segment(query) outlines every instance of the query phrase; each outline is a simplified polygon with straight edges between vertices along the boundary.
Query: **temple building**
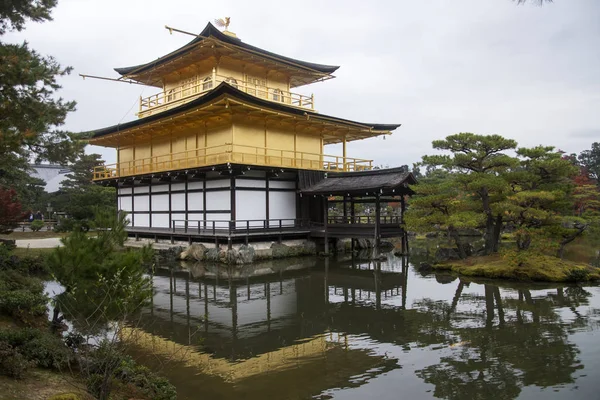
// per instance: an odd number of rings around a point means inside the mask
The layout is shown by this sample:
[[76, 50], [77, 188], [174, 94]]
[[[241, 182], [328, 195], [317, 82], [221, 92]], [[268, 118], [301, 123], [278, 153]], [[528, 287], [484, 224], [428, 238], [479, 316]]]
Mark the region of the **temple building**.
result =
[[[90, 143], [116, 149], [118, 163], [97, 167], [93, 179], [100, 184], [116, 186], [118, 190], [118, 209], [130, 214], [129, 234], [160, 236], [177, 234], [200, 240], [223, 237], [230, 243], [243, 236], [246, 241], [276, 234], [280, 237], [305, 237], [311, 234], [311, 221], [327, 225], [327, 197], [341, 196], [346, 218], [354, 216], [354, 207], [348, 214], [348, 207], [355, 195], [372, 197], [374, 204], [388, 187], [390, 202], [410, 192], [406, 184], [414, 183], [413, 176], [405, 171], [392, 170], [392, 185], [387, 181], [364, 190], [360, 187], [329, 193], [310, 188], [327, 178], [360, 175], [366, 181], [379, 174], [371, 160], [350, 157], [345, 149], [348, 142], [390, 134], [401, 125], [356, 122], [316, 112], [314, 96], [295, 92], [297, 88], [330, 79], [339, 67], [303, 61], [276, 54], [245, 43], [229, 30], [221, 31], [209, 23], [204, 30], [185, 46], [146, 64], [114, 69], [121, 75], [120, 80], [156, 87], [157, 93], [139, 100], [138, 119], [94, 131]], [[341, 144], [342, 154], [330, 155], [325, 153], [326, 145]], [[337, 222], [353, 223], [348, 219]]]

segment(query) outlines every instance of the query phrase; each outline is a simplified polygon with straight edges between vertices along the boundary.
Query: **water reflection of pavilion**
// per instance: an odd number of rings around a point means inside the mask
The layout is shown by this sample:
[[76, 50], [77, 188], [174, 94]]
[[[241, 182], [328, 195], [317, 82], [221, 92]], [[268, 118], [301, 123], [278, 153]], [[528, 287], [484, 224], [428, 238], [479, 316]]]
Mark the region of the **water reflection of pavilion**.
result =
[[[350, 377], [376, 375], [387, 370], [397, 368], [397, 362], [372, 353], [367, 349], [348, 346], [348, 335], [363, 333], [369, 330], [369, 326], [378, 327], [376, 312], [392, 312], [394, 308], [403, 309], [406, 299], [406, 263], [396, 270], [382, 271], [380, 263], [354, 263], [349, 260], [341, 260], [337, 263], [318, 265], [307, 271], [280, 271], [273, 275], [235, 279], [222, 279], [228, 272], [211, 274], [195, 279], [189, 271], [160, 270], [153, 278], [154, 295], [151, 307], [142, 317], [141, 329], [135, 329], [139, 345], [152, 346], [152, 353], [185, 354], [185, 365], [243, 386], [242, 381], [251, 377], [255, 379], [266, 374], [272, 379], [277, 374], [284, 374], [292, 369], [296, 380], [299, 371], [306, 369], [306, 394], [317, 394], [333, 385], [344, 387], [357, 384]], [[321, 363], [346, 367], [337, 369], [336, 374], [314, 375], [313, 369]], [[393, 299], [398, 306], [382, 305], [382, 299]], [[348, 331], [348, 325], [356, 328]]]

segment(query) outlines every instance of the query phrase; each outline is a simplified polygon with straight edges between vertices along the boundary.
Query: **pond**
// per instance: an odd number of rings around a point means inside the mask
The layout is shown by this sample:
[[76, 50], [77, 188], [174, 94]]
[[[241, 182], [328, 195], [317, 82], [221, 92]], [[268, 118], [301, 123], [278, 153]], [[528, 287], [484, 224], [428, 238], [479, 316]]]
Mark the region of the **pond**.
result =
[[201, 264], [158, 268], [153, 278], [154, 294], [152, 304], [128, 333], [135, 333], [132, 351], [139, 359], [170, 379], [176, 385], [180, 399], [363, 399], [367, 398], [388, 399], [567, 399], [598, 398], [600, 390], [600, 288], [595, 286], [548, 285], [468, 280], [449, 275], [420, 275], [409, 260], [388, 254], [388, 261], [372, 262], [342, 256], [329, 260], [314, 258], [283, 260], [236, 270]]

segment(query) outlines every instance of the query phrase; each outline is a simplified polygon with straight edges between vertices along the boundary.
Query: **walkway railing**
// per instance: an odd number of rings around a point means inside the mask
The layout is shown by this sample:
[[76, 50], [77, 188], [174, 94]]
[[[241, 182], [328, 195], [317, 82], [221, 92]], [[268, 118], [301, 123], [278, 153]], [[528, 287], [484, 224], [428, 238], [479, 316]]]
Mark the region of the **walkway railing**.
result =
[[[334, 225], [335, 224], [375, 224], [376, 220], [376, 216], [328, 216], [328, 224]], [[381, 224], [398, 224], [402, 223], [402, 216], [381, 216], [379, 220]]]
[[216, 236], [218, 234], [227, 234], [227, 236], [248, 235], [255, 233], [278, 233], [302, 229], [308, 229], [310, 224], [305, 220], [297, 219], [239, 220], [196, 220], [174, 219], [171, 221], [170, 228], [173, 233], [185, 233], [200, 234]]
[[314, 95], [308, 96], [274, 87], [267, 86], [264, 81], [258, 79], [252, 82], [249, 82], [229, 77], [217, 75], [214, 71], [212, 75], [204, 76], [198, 76], [180, 85], [165, 91], [143, 98], [140, 97], [138, 116], [143, 117], [149, 115], [150, 111], [171, 106], [176, 106], [198, 95], [204, 94], [210, 91], [222, 82], [226, 83], [244, 92], [260, 98], [301, 108], [306, 109], [314, 110]]
[[338, 171], [359, 171], [372, 169], [372, 160], [361, 159], [288, 150], [273, 149], [269, 148], [234, 144], [226, 144], [224, 145], [193, 149], [164, 155], [160, 155], [112, 164], [95, 167], [93, 179], [97, 180], [192, 168], [229, 163], [238, 163], [261, 166], [283, 167], [313, 170]]

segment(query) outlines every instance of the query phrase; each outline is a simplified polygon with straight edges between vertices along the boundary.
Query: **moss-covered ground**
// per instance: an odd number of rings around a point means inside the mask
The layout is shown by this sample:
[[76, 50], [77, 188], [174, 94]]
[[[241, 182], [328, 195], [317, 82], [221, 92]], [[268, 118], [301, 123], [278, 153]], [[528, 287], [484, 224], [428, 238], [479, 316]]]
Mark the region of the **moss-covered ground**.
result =
[[85, 392], [85, 382], [81, 379], [75, 377], [68, 373], [62, 373], [45, 369], [35, 368], [30, 371], [23, 379], [16, 379], [0, 375], [0, 400], [71, 400], [89, 400], [94, 398]]
[[451, 271], [466, 276], [527, 281], [554, 282], [565, 282], [596, 281], [600, 280], [600, 269], [594, 268], [583, 263], [569, 261], [546, 255], [537, 255], [529, 258], [519, 264], [501, 255], [493, 255], [489, 256], [473, 257], [467, 259], [434, 264], [433, 269]]

